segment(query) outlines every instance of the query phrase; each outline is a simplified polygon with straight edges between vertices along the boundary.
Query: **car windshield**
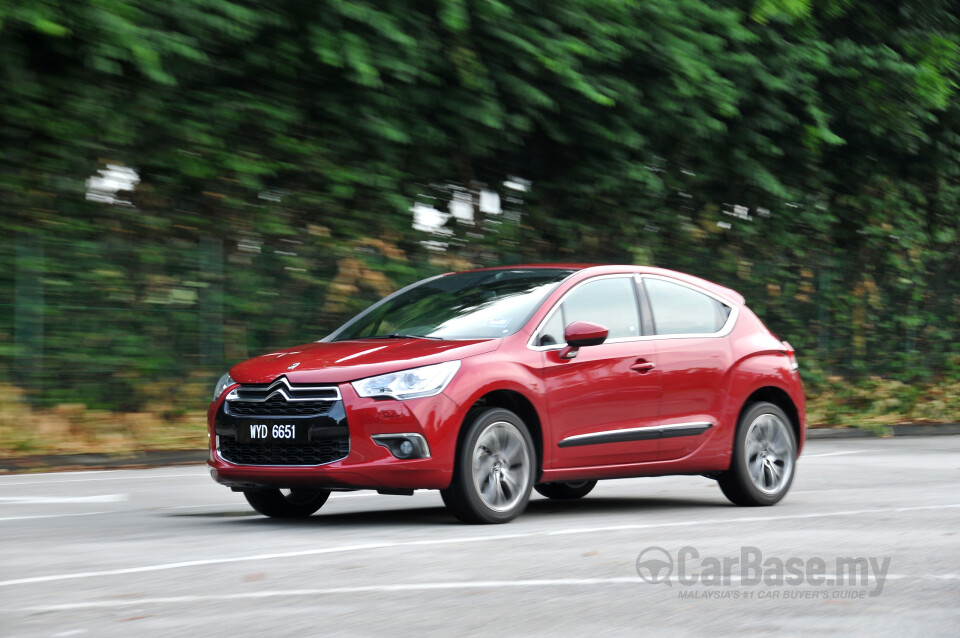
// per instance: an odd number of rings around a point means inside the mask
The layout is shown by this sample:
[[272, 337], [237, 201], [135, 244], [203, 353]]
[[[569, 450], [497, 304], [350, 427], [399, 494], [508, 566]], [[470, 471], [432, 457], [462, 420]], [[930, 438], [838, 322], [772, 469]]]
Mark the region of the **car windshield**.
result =
[[343, 341], [352, 339], [413, 337], [443, 339], [499, 338], [512, 334], [519, 330], [551, 291], [574, 270], [540, 268], [536, 269], [509, 269], [468, 272], [430, 279], [387, 298], [362, 313], [328, 337], [328, 341]]

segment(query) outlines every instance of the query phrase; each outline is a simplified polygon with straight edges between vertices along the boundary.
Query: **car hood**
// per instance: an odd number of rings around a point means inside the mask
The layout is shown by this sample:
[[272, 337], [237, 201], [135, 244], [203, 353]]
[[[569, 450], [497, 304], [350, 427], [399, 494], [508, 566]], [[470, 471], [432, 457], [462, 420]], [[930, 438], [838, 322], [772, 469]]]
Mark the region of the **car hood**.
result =
[[230, 369], [230, 375], [237, 382], [250, 384], [269, 383], [284, 374], [291, 383], [342, 383], [386, 373], [473, 356], [498, 349], [500, 339], [466, 340], [439, 340], [391, 338], [387, 339], [362, 339], [338, 342], [314, 342], [259, 356], [237, 364]]

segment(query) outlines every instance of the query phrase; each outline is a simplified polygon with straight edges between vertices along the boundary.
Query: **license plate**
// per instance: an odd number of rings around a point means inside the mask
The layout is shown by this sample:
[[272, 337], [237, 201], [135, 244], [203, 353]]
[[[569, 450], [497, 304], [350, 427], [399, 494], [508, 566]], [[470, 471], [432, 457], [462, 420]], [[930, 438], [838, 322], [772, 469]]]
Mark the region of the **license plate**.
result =
[[247, 421], [241, 421], [238, 425], [238, 441], [250, 443], [271, 442], [290, 442], [307, 440], [309, 424], [305, 423], [294, 423]]

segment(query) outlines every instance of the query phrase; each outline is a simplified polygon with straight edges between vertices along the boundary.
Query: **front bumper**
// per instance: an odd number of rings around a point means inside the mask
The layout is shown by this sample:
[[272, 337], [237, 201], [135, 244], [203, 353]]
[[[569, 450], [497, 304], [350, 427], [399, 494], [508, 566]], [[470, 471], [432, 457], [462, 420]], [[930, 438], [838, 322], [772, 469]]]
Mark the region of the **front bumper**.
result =
[[[349, 383], [339, 384], [349, 436], [349, 451], [345, 457], [328, 463], [313, 465], [294, 465], [243, 464], [226, 460], [218, 449], [217, 416], [221, 416], [226, 393], [210, 406], [208, 413], [208, 431], [210, 435], [210, 454], [208, 464], [214, 481], [238, 489], [310, 487], [317, 488], [443, 489], [449, 486], [452, 476], [457, 434], [463, 417], [460, 406], [442, 393], [436, 396], [404, 401], [389, 399], [371, 399], [358, 397]], [[431, 457], [405, 460], [394, 457], [388, 448], [378, 444], [372, 437], [376, 435], [414, 433], [423, 436], [430, 448]]]

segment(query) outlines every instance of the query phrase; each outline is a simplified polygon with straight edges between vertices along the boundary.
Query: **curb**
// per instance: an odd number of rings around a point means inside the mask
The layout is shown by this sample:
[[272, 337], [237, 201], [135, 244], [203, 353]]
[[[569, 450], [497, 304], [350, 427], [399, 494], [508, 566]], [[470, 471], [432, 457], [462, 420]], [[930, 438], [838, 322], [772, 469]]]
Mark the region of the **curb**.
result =
[[7, 473], [104, 469], [131, 469], [164, 466], [203, 463], [208, 457], [208, 450], [167, 450], [134, 452], [123, 454], [77, 454], [28, 456], [8, 458], [0, 458], [0, 473]]
[[960, 435], [960, 423], [945, 423], [943, 424], [901, 424], [886, 427], [887, 432], [880, 432], [850, 427], [828, 428], [807, 428], [807, 439], [826, 439], [888, 437]]
[[[133, 452], [126, 454], [78, 454], [31, 456], [0, 458], [0, 473], [9, 473], [103, 469], [130, 469], [202, 463], [208, 459], [208, 450], [171, 450]], [[850, 427], [826, 428], [807, 428], [807, 440], [819, 440], [857, 438], [960, 435], [960, 423], [940, 424], [906, 424], [890, 426], [887, 432], [879, 434], [873, 431]]]

